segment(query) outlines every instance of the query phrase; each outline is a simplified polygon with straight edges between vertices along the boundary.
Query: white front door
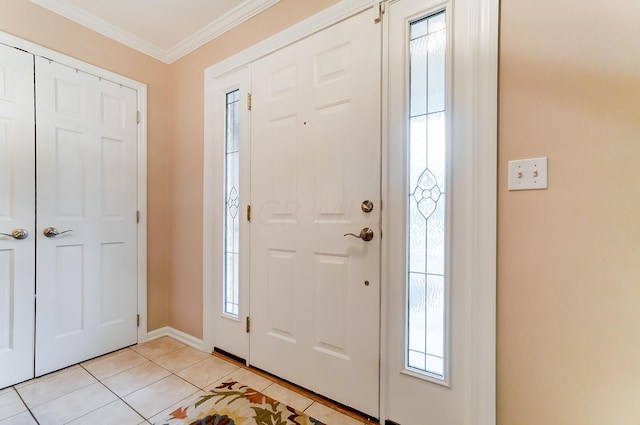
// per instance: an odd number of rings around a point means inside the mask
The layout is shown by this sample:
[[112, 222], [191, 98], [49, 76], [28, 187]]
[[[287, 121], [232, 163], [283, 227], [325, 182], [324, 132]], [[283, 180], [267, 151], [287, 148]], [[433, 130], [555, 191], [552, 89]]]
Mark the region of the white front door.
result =
[[[380, 25], [374, 24], [371, 13], [362, 13], [255, 62], [252, 67], [251, 197], [252, 209], [251, 236], [251, 364], [372, 416], [378, 417], [380, 273], [380, 71]], [[357, 237], [365, 227], [372, 231], [372, 239], [366, 241]]]
[[25, 380], [33, 378], [33, 342], [35, 278], [34, 274], [35, 260], [35, 195], [34, 191], [35, 175], [34, 153], [35, 149], [33, 64], [34, 58], [31, 54], [0, 44], [0, 234], [0, 302], [0, 388]]
[[136, 343], [137, 339], [137, 259], [136, 214], [137, 161], [136, 94], [134, 90], [41, 58], [36, 58], [37, 172], [37, 265], [36, 376]]

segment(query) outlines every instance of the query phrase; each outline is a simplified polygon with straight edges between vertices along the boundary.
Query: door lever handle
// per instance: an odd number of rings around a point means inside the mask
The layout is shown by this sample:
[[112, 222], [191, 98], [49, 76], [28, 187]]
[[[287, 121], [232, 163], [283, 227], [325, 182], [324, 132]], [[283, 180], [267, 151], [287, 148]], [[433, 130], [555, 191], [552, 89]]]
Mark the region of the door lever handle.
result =
[[4, 233], [0, 233], [0, 235], [2, 235], [12, 237], [15, 239], [20, 240], [26, 239], [29, 235], [28, 231], [24, 229], [20, 228], [21, 229], [16, 229], [11, 232], [10, 234]]
[[359, 235], [352, 233], [347, 233], [343, 235], [346, 236], [350, 236], [355, 237], [367, 242], [372, 240], [374, 236], [374, 233], [372, 229], [367, 227], [365, 227], [361, 230]]
[[66, 233], [73, 232], [73, 230], [71, 229], [59, 232], [55, 227], [47, 227], [43, 229], [43, 235], [48, 238], [52, 238]]

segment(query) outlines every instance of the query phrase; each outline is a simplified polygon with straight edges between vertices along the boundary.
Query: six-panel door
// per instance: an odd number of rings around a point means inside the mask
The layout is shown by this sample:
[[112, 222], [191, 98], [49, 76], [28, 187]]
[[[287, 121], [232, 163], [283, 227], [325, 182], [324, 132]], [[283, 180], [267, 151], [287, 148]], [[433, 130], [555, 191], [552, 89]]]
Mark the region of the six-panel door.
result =
[[137, 301], [136, 172], [137, 154], [136, 91], [42, 58], [36, 58], [37, 170], [37, 261], [36, 270], [38, 289], [36, 332], [36, 375], [40, 375], [137, 342]]
[[[380, 26], [373, 23], [370, 13], [363, 13], [255, 62], [252, 66], [251, 197], [252, 201], [251, 245], [251, 364], [376, 417], [378, 413], [380, 258]], [[373, 229], [374, 237], [368, 241], [344, 234], [353, 233], [358, 236], [365, 227]], [[374, 206], [370, 212], [364, 212], [360, 204], [368, 199]]]

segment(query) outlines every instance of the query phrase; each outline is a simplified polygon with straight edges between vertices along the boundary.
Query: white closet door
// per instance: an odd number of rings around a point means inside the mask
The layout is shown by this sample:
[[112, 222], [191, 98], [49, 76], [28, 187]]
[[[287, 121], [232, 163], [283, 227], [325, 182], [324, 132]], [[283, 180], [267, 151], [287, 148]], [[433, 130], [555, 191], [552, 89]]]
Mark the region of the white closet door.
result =
[[17, 232], [14, 236], [0, 235], [0, 388], [25, 380], [33, 378], [34, 279], [35, 248], [34, 227], [35, 221], [34, 118], [33, 56], [25, 52], [0, 44], [0, 233], [12, 235], [15, 230], [22, 229], [29, 233], [25, 239]]
[[37, 136], [37, 276], [36, 361], [36, 376], [136, 343], [137, 339], [136, 156], [136, 91], [41, 58], [36, 58]]
[[[378, 417], [379, 320], [380, 308], [380, 229], [380, 25], [375, 25], [370, 13], [363, 13], [261, 59], [253, 64], [251, 175], [252, 218], [251, 227], [251, 364], [373, 416]], [[363, 228], [373, 229], [372, 239], [364, 240], [344, 234], [359, 234]], [[372, 202], [372, 210], [360, 206], [367, 200]]]

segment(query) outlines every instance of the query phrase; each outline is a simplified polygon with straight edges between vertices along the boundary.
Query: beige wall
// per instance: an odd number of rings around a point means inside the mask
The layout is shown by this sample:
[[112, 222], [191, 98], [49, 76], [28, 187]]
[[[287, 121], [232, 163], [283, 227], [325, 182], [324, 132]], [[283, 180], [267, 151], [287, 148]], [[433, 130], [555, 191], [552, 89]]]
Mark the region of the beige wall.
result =
[[173, 128], [172, 139], [172, 209], [172, 252], [170, 298], [170, 322], [172, 326], [198, 338], [202, 338], [202, 204], [204, 105], [204, 70], [222, 60], [337, 2], [337, 0], [310, 1], [282, 0], [278, 4], [176, 62], [170, 65], [172, 87], [171, 98]]
[[[606, 2], [571, 0], [558, 1], [502, 0], [500, 63], [498, 313], [498, 423], [502, 425], [635, 424], [640, 420], [640, 175], [640, 4], [635, 0], [613, 0]], [[549, 157], [549, 189], [545, 191], [508, 192], [506, 188], [507, 160], [541, 156]]]
[[169, 70], [167, 65], [111, 40], [59, 16], [26, 0], [0, 0], [0, 30], [67, 55], [147, 84], [148, 88], [148, 236], [148, 329], [152, 330], [169, 324], [169, 314], [170, 248], [170, 233], [164, 230], [171, 224], [170, 195], [170, 151]]

